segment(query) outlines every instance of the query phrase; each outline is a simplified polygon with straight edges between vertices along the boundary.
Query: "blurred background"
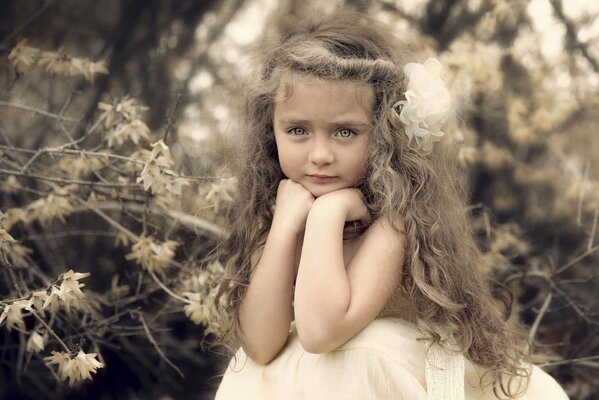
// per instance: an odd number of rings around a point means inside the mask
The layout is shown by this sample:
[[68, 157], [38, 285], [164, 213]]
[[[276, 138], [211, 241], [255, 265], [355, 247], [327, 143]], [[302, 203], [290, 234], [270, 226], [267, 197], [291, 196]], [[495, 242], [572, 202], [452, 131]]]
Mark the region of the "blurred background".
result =
[[[227, 170], [227, 159], [242, 128], [236, 124], [245, 80], [252, 79], [252, 53], [263, 34], [284, 19], [287, 23], [315, 8], [324, 13], [340, 8], [357, 8], [395, 27], [397, 35], [422, 51], [423, 59], [432, 54], [441, 60], [457, 104], [453, 139], [461, 144], [460, 161], [471, 182], [472, 220], [485, 255], [485, 267], [495, 266], [498, 280], [510, 286], [515, 296], [514, 320], [524, 323], [539, 355], [534, 360], [562, 384], [572, 399], [599, 399], [598, 278], [599, 152], [599, 2], [591, 0], [361, 0], [328, 2], [287, 0], [121, 0], [0, 0], [0, 254], [3, 267], [0, 271], [0, 398], [144, 398], [211, 399], [227, 357], [206, 349], [201, 339], [210, 336], [210, 304], [221, 266], [202, 262], [222, 233], [223, 216], [235, 193], [235, 179]], [[103, 366], [89, 379], [67, 379], [45, 357], [64, 348], [96, 354]], [[68, 269], [91, 275], [81, 279], [83, 293], [65, 296]], [[53, 287], [59, 292], [57, 306], [32, 306], [35, 290], [50, 305]]]

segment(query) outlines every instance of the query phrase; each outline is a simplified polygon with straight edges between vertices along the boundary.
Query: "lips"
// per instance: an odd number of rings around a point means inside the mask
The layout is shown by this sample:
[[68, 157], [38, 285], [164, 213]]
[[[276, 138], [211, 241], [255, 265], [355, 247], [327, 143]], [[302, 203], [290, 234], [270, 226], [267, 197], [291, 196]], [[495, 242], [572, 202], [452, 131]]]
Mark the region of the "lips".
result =
[[338, 178], [335, 176], [324, 175], [318, 174], [307, 175], [313, 182], [320, 183], [325, 183], [330, 182]]

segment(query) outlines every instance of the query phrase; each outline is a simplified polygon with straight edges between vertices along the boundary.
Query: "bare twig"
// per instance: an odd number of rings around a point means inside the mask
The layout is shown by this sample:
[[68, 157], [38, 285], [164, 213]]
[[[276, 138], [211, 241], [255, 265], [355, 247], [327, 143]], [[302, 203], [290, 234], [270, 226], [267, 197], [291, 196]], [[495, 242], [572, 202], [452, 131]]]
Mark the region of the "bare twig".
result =
[[144, 330], [150, 342], [154, 347], [159, 354], [164, 360], [170, 366], [177, 371], [177, 372], [182, 378], [184, 375], [180, 369], [176, 365], [172, 363], [164, 353], [152, 335], [150, 330], [145, 321], [142, 313], [136, 313], [138, 317], [144, 328]]
[[596, 208], [594, 211], [593, 223], [592, 226], [591, 231], [589, 235], [589, 239], [587, 245], [587, 251], [589, 251], [593, 248], [594, 238], [596, 233], [598, 220], [599, 216], [599, 208]]
[[562, 272], [568, 269], [582, 260], [587, 257], [599, 250], [599, 245], [596, 245], [590, 248], [589, 248], [583, 253], [577, 257], [576, 257], [561, 267], [557, 269], [554, 275], [560, 274]]
[[32, 309], [31, 311], [34, 316], [47, 330], [58, 342], [65, 350], [68, 353], [72, 352], [69, 348], [62, 340], [46, 322], [38, 315], [36, 311]]
[[588, 361], [595, 360], [599, 359], [599, 355], [593, 355], [595, 356], [590, 356], [577, 358], [573, 359], [559, 361], [553, 362], [548, 362], [537, 365], [540, 367], [551, 367], [568, 364], [577, 363], [582, 363]]
[[549, 306], [552, 299], [552, 292], [549, 292], [546, 297], [541, 308], [538, 313], [532, 326], [529, 333], [529, 338], [531, 343], [534, 342], [535, 337], [542, 319], [547, 311]]
[[[98, 152], [83, 150], [75, 150], [56, 148], [45, 148], [41, 150], [48, 154], [61, 154], [81, 156], [87, 156], [100, 158], [105, 159], [115, 159], [135, 164], [144, 165], [144, 162], [140, 160], [136, 160], [132, 158], [111, 153], [103, 152]], [[16, 147], [12, 146], [0, 145], [0, 150], [20, 152], [20, 153], [33, 154], [37, 153], [40, 150], [35, 150], [23, 148]]]
[[[176, 220], [183, 225], [190, 229], [199, 230], [213, 238], [219, 238], [224, 236], [228, 233], [219, 226], [204, 219], [175, 210], [159, 209], [151, 208], [147, 210], [151, 213], [161, 215]], [[119, 211], [125, 209], [138, 213], [142, 213], [144, 209], [143, 205], [136, 203], [126, 202], [128, 203], [108, 202], [99, 203], [95, 206], [99, 209], [107, 211]], [[83, 205], [83, 209], [88, 206]]]
[[56, 1], [54, 0], [48, 0], [29, 18], [22, 24], [10, 34], [3, 39], [2, 43], [0, 43], [0, 49], [4, 49], [6, 45], [10, 40], [17, 35], [36, 19], [50, 6]]
[[41, 109], [21, 104], [2, 101], [0, 101], [0, 106], [5, 107], [13, 108], [22, 110], [36, 113], [54, 119], [76, 123], [80, 122], [80, 119], [64, 116], [46, 111]]
[[188, 299], [186, 299], [176, 294], [166, 287], [159, 279], [155, 274], [153, 271], [148, 271], [149, 275], [151, 276], [158, 286], [159, 286], [168, 294], [172, 297], [178, 300], [187, 304], [193, 304], [194, 302]]
[[79, 197], [78, 196], [74, 196], [77, 201], [82, 205], [83, 205], [95, 213], [111, 225], [123, 233], [132, 240], [136, 241], [140, 240], [139, 236], [129, 230], [102, 211], [95, 206], [89, 204]]
[[106, 182], [88, 181], [47, 176], [38, 175], [19, 171], [12, 170], [0, 169], [0, 175], [11, 175], [27, 177], [34, 179], [66, 184], [72, 184], [93, 186], [115, 188], [137, 188], [141, 189], [143, 185], [135, 183], [114, 183]]

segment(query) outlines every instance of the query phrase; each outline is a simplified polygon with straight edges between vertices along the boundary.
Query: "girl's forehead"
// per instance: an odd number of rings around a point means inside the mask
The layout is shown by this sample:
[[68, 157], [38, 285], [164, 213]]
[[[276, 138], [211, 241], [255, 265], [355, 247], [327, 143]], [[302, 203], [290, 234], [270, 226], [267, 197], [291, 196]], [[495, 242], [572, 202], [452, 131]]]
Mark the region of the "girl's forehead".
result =
[[294, 72], [286, 72], [281, 75], [275, 97], [275, 102], [283, 101], [290, 98], [293, 95], [294, 89], [298, 84], [302, 85], [319, 86], [336, 86], [348, 90], [354, 94], [356, 100], [363, 104], [372, 104], [374, 97], [374, 91], [371, 84], [352, 80], [328, 80], [313, 75]]

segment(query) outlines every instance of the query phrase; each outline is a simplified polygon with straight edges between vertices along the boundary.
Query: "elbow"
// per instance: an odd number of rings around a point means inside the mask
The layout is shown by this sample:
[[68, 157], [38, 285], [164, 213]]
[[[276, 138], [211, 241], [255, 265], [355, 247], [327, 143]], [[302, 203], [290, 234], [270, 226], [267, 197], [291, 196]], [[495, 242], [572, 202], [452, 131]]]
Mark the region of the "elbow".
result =
[[297, 330], [300, 343], [306, 352], [316, 354], [323, 354], [334, 350], [342, 344], [331, 334], [332, 330], [323, 327], [308, 329], [302, 329], [298, 326]]
[[256, 364], [261, 365], [259, 366], [264, 366], [268, 365], [271, 361], [275, 359], [278, 353], [273, 351], [260, 351], [247, 346], [242, 346], [244, 351], [249, 358]]

